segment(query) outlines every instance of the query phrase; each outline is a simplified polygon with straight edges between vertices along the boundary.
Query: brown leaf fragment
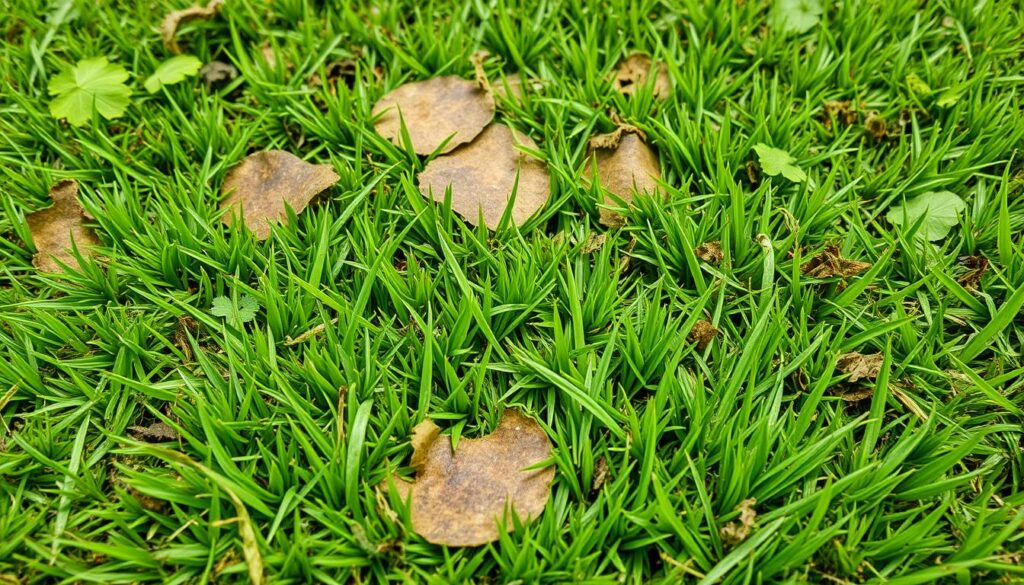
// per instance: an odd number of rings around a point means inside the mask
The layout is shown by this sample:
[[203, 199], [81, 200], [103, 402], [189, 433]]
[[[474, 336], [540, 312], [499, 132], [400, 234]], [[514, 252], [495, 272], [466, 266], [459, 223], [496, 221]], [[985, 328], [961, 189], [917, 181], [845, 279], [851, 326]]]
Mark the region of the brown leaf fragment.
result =
[[591, 489], [591, 493], [596, 493], [602, 488], [607, 478], [608, 472], [609, 470], [606, 458], [603, 456], [597, 459], [595, 466]]
[[357, 69], [357, 61], [350, 57], [330, 62], [324, 67], [323, 76], [316, 72], [310, 75], [307, 82], [311, 87], [315, 87], [326, 86], [329, 93], [334, 94], [336, 91], [336, 85], [343, 84], [350, 88], [355, 81]]
[[223, 85], [235, 79], [239, 74], [236, 68], [229, 63], [216, 60], [206, 64], [201, 68], [199, 73], [206, 85], [211, 87]]
[[959, 259], [959, 263], [967, 270], [957, 278], [957, 282], [966, 289], [971, 290], [976, 290], [979, 286], [982, 278], [986, 272], [989, 266], [989, 260], [983, 256], [964, 256]]
[[[617, 65], [614, 80], [614, 85], [617, 90], [624, 94], [630, 95], [636, 92], [639, 87], [644, 87], [648, 82], [648, 78], [652, 71], [652, 61], [650, 56], [640, 53], [634, 53], [621, 59]], [[666, 65], [659, 62], [654, 70], [655, 79], [653, 83], [653, 97], [658, 98], [665, 98], [670, 91], [671, 85]]]
[[136, 438], [149, 442], [156, 442], [175, 441], [180, 437], [173, 427], [163, 422], [158, 422], [145, 426], [132, 426], [128, 428], [129, 432]]
[[450, 152], [460, 145], [474, 140], [494, 118], [495, 106], [492, 95], [475, 82], [455, 76], [446, 76], [405, 84], [388, 93], [376, 103], [372, 112], [376, 120], [374, 124], [376, 131], [396, 145], [402, 146], [402, 121], [404, 123], [415, 152], [421, 155], [431, 154], [445, 143], [441, 153]]
[[[591, 141], [591, 149], [584, 177], [587, 183], [591, 182], [596, 172], [601, 187], [626, 204], [632, 203], [636, 193], [654, 193], [658, 191], [657, 180], [661, 178], [659, 158], [656, 153], [646, 144], [638, 133], [630, 131], [622, 131], [618, 137], [612, 138], [611, 135], [598, 136], [596, 142]], [[600, 224], [610, 227], [620, 226], [625, 222], [620, 214], [611, 209], [600, 207]], [[619, 201], [610, 197], [606, 202], [612, 205], [620, 205]]]
[[726, 524], [720, 528], [720, 536], [724, 544], [731, 546], [735, 546], [747, 538], [751, 529], [756, 524], [757, 512], [753, 509], [757, 502], [753, 497], [742, 501], [733, 511], [739, 511], [739, 516], [738, 521], [733, 521]]
[[490, 92], [490, 84], [484, 66], [485, 61], [490, 58], [490, 53], [485, 50], [478, 50], [469, 57], [474, 69], [474, 78], [479, 87]]
[[544, 430], [533, 420], [513, 408], [505, 411], [496, 431], [479, 439], [461, 438], [456, 452], [452, 451], [450, 438], [442, 437], [435, 431], [436, 425], [418, 425], [414, 433], [413, 463], [417, 470], [415, 482], [396, 479], [395, 485], [404, 498], [411, 498], [411, 514], [413, 529], [429, 542], [451, 546], [478, 546], [499, 539], [498, 521], [504, 521], [505, 529], [511, 531], [514, 525], [509, 510], [522, 520], [538, 517], [543, 511], [550, 494], [550, 484], [554, 476], [554, 467], [549, 466], [543, 469], [528, 469], [549, 458], [552, 446]]
[[856, 352], [850, 352], [841, 355], [837, 361], [836, 370], [843, 374], [849, 374], [848, 383], [854, 383], [862, 379], [876, 379], [879, 373], [883, 362], [883, 354], [880, 352], [866, 355]]
[[597, 233], [591, 233], [581, 247], [580, 251], [584, 254], [591, 254], [601, 249], [605, 244], [607, 237], [607, 233], [595, 234]]
[[857, 122], [858, 116], [857, 111], [852, 101], [847, 100], [841, 101], [826, 101], [823, 106], [822, 123], [827, 128], [832, 128], [833, 119], [845, 127], [851, 126]]
[[41, 272], [60, 272], [62, 263], [71, 266], [79, 266], [71, 250], [74, 244], [83, 258], [93, 256], [90, 247], [100, 243], [93, 229], [84, 225], [86, 214], [77, 198], [78, 190], [78, 182], [73, 180], [65, 180], [57, 184], [50, 189], [49, 195], [53, 202], [51, 207], [31, 213], [25, 217], [37, 252], [33, 258], [33, 263]]
[[431, 198], [440, 203], [444, 202], [446, 189], [451, 186], [451, 208], [473, 226], [477, 225], [481, 213], [486, 226], [492, 230], [497, 227], [515, 187], [515, 202], [511, 211], [511, 221], [519, 226], [546, 204], [550, 194], [550, 179], [545, 163], [517, 149], [516, 143], [530, 149], [537, 149], [536, 145], [529, 137], [500, 124], [493, 124], [486, 129], [472, 142], [447, 155], [440, 156], [430, 161], [418, 176], [419, 188], [424, 197]]
[[210, 0], [206, 6], [194, 5], [186, 9], [169, 12], [165, 17], [160, 30], [164, 46], [173, 54], [180, 54], [181, 50], [176, 37], [179, 27], [186, 22], [197, 19], [209, 19], [216, 15], [225, 0]]
[[300, 213], [314, 197], [338, 181], [339, 177], [330, 165], [308, 163], [288, 152], [277, 150], [257, 152], [249, 156], [227, 174], [221, 192], [225, 197], [221, 205], [222, 209], [228, 208], [232, 211], [223, 215], [223, 221], [230, 226], [239, 210], [246, 225], [259, 240], [265, 240], [271, 234], [271, 224], [286, 219], [286, 210], [289, 206], [296, 214]]
[[688, 335], [688, 341], [692, 343], [696, 343], [699, 350], [705, 349], [718, 333], [718, 329], [710, 322], [706, 320], [700, 320], [696, 322]]
[[875, 391], [873, 387], [867, 386], [846, 385], [838, 387], [834, 392], [842, 401], [849, 403], [855, 403], [872, 397]]
[[803, 274], [812, 278], [826, 278], [838, 276], [843, 278], [855, 276], [871, 267], [870, 263], [846, 259], [841, 256], [840, 248], [835, 245], [829, 245], [821, 252], [802, 265], [800, 270]]
[[696, 247], [694, 251], [696, 256], [700, 259], [712, 265], [717, 265], [725, 258], [722, 250], [720, 241], [714, 240], [703, 243]]
[[864, 121], [865, 131], [878, 142], [884, 140], [889, 134], [887, 123], [883, 117], [876, 111], [872, 111], [867, 114]]

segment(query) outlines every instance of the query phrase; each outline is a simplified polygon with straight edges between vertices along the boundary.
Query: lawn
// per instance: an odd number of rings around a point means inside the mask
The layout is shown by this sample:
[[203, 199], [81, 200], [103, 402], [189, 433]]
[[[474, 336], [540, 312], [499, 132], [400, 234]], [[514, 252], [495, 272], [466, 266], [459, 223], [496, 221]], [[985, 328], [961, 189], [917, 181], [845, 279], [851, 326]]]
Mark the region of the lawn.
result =
[[[854, 583], [1011, 583], [1024, 581], [1024, 108], [1024, 4], [1016, 0], [793, 0], [417, 1], [227, 0], [164, 19], [190, 0], [0, 1], [0, 583]], [[237, 182], [278, 199], [286, 189], [242, 176], [243, 163], [274, 150], [291, 152], [304, 199], [257, 229], [225, 202]], [[528, 475], [535, 513], [488, 518], [486, 543], [443, 546], [423, 517], [459, 533], [467, 499]], [[451, 76], [476, 102], [429, 105], [427, 122], [404, 114], [385, 129], [378, 102], [402, 85]], [[508, 155], [522, 162], [514, 204], [482, 210], [475, 199], [496, 189], [459, 186], [463, 176], [500, 171]], [[475, 121], [481, 102], [497, 146], [463, 168], [454, 156], [487, 146], [472, 130], [418, 151], [419, 134]], [[453, 451], [468, 475], [438, 482], [429, 509], [407, 494]], [[629, 197], [611, 194], [624, 177]]]

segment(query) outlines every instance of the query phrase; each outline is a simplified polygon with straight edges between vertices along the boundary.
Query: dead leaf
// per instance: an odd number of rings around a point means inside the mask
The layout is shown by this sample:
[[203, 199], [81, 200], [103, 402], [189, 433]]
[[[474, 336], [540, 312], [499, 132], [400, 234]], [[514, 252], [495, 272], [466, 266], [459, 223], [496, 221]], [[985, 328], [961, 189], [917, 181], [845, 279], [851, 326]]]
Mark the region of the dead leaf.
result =
[[406, 83], [386, 95], [374, 106], [373, 114], [376, 118], [374, 125], [377, 132], [397, 145], [402, 145], [401, 123], [404, 122], [415, 152], [421, 155], [428, 155], [437, 150], [445, 140], [451, 137], [440, 152], [448, 153], [460, 145], [474, 140], [493, 119], [495, 110], [494, 98], [474, 82], [455, 76], [444, 76], [417, 82]]
[[[631, 95], [636, 92], [639, 87], [644, 87], [648, 82], [648, 77], [652, 69], [652, 61], [649, 56], [641, 53], [634, 53], [621, 59], [617, 65], [614, 81], [615, 88], [623, 94]], [[664, 63], [658, 63], [654, 72], [656, 77], [653, 86], [653, 97], [662, 98], [668, 96], [671, 86], [667, 68]]]
[[[656, 153], [646, 144], [638, 133], [620, 128], [618, 136], [608, 135], [597, 136], [591, 143], [591, 149], [584, 177], [588, 183], [593, 179], [595, 164], [601, 187], [628, 204], [632, 202], [635, 193], [653, 193], [658, 191], [657, 181], [660, 177], [660, 162]], [[600, 224], [616, 228], [624, 223], [622, 216], [611, 209], [600, 207]], [[606, 202], [615, 205], [620, 204], [613, 199]]]
[[980, 284], [982, 278], [986, 272], [989, 266], [989, 260], [983, 256], [964, 256], [959, 259], [960, 264], [967, 270], [957, 278], [957, 282], [966, 289], [971, 290], [976, 290]]
[[753, 497], [742, 501], [734, 510], [740, 513], [738, 521], [730, 522], [720, 528], [720, 536], [724, 544], [731, 546], [735, 546], [747, 538], [751, 529], [756, 524], [757, 512], [753, 509], [757, 502]]
[[721, 246], [720, 241], [715, 240], [706, 242], [696, 247], [694, 251], [696, 256], [700, 259], [712, 265], [717, 265], [725, 258]]
[[33, 263], [41, 272], [61, 272], [61, 263], [71, 266], [79, 266], [71, 251], [73, 243], [84, 258], [94, 256], [90, 248], [100, 242], [93, 229], [83, 224], [87, 217], [78, 199], [78, 182], [73, 180], [64, 180], [51, 188], [49, 195], [53, 202], [51, 207], [34, 212], [25, 217], [37, 252], [33, 258]]
[[841, 355], [837, 361], [836, 370], [843, 374], [849, 374], [848, 383], [854, 383], [862, 379], [876, 379], [879, 373], [883, 362], [883, 355], [881, 352], [867, 355], [856, 352], [850, 352]]
[[840, 248], [835, 245], [827, 245], [824, 250], [801, 266], [801, 271], [804, 275], [814, 278], [826, 278], [838, 276], [843, 278], [855, 276], [871, 267], [870, 263], [846, 259], [841, 256]]
[[336, 92], [336, 86], [342, 83], [349, 87], [354, 83], [357, 70], [357, 63], [355, 59], [348, 58], [332, 61], [325, 66], [323, 76], [316, 72], [310, 75], [307, 82], [311, 87], [316, 87], [325, 86], [328, 92], [332, 94]]
[[842, 401], [849, 403], [859, 402], [866, 399], [871, 398], [874, 394], [875, 389], [869, 386], [849, 385], [841, 385], [833, 391]]
[[444, 202], [446, 189], [451, 185], [451, 207], [470, 224], [476, 226], [481, 213], [487, 228], [494, 229], [498, 226], [514, 187], [516, 187], [515, 202], [511, 212], [511, 221], [519, 227], [531, 216], [545, 205], [550, 193], [550, 180], [545, 163], [517, 149], [516, 142], [530, 149], [537, 149], [536, 145], [530, 138], [503, 125], [493, 124], [483, 131], [476, 140], [447, 155], [440, 156], [431, 161], [417, 177], [421, 194], [438, 202]]
[[717, 334], [718, 330], [712, 323], [706, 320], [700, 320], [696, 322], [688, 335], [688, 341], [692, 343], [696, 343], [699, 350], [704, 350]]
[[179, 27], [187, 21], [198, 19], [209, 19], [216, 15], [225, 0], [210, 0], [206, 6], [194, 5], [188, 8], [171, 12], [166, 15], [161, 26], [161, 34], [164, 46], [173, 54], [181, 54], [181, 49], [177, 42], [176, 35]]
[[176, 441], [180, 437], [173, 427], [163, 422], [158, 421], [147, 426], [132, 426], [128, 428], [135, 438], [143, 440], [147, 442], [155, 442]]
[[877, 111], [872, 111], [867, 114], [864, 121], [864, 125], [866, 132], [878, 142], [884, 140], [889, 134], [887, 125], [885, 120]]
[[839, 122], [842, 126], [847, 127], [856, 123], [858, 116], [857, 111], [852, 101], [848, 100], [842, 101], [826, 101], [823, 108], [822, 121], [823, 125], [827, 128], [831, 128], [833, 120]]
[[487, 77], [484, 66], [484, 62], [490, 57], [490, 53], [485, 50], [478, 50], [469, 57], [474, 69], [474, 77], [477, 84], [482, 90], [490, 91], [490, 83]]
[[221, 85], [229, 82], [238, 77], [238, 70], [231, 64], [215, 60], [208, 63], [201, 68], [199, 73], [206, 85], [211, 87]]
[[595, 493], [601, 489], [606, 481], [609, 469], [606, 458], [602, 456], [596, 461], [591, 488], [591, 493]]
[[416, 469], [416, 480], [411, 483], [396, 477], [395, 485], [404, 498], [411, 498], [411, 514], [413, 529], [429, 542], [451, 546], [478, 546], [498, 539], [500, 535], [497, 522], [503, 520], [508, 531], [514, 528], [509, 512], [510, 507], [520, 519], [536, 518], [542, 513], [550, 494], [550, 484], [554, 476], [554, 467], [527, 470], [550, 457], [552, 446], [544, 430], [533, 420], [514, 409], [508, 409], [504, 414], [497, 428], [489, 435], [476, 439], [460, 438], [456, 453], [452, 452], [450, 438], [441, 438], [435, 424], [427, 419], [414, 430], [412, 463]]
[[[271, 150], [250, 155], [228, 173], [220, 192], [226, 197], [220, 207], [239, 209], [246, 225], [260, 241], [270, 236], [272, 223], [285, 220], [287, 205], [298, 215], [314, 197], [338, 181], [339, 177], [330, 165], [322, 164], [316, 165], [308, 163], [285, 151]], [[224, 223], [231, 225], [237, 212], [233, 210], [223, 216]]]

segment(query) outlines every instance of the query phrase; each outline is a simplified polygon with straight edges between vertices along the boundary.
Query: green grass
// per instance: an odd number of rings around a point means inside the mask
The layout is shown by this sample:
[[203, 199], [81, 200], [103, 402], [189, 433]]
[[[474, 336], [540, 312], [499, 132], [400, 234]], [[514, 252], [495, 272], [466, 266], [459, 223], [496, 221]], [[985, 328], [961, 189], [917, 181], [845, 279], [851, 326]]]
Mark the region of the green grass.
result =
[[[32, 0], [0, 0], [0, 573], [0, 583], [219, 583], [248, 581], [244, 537], [270, 583], [453, 582], [995, 583], [1024, 581], [1024, 450], [1022, 446], [1024, 303], [1024, 6], [1016, 0], [831, 1], [818, 27], [788, 37], [771, 27], [762, 2], [477, 0], [455, 4], [390, 0], [344, 9], [345, 2], [229, 0], [218, 18], [186, 25], [181, 46], [201, 59], [233, 62], [241, 76], [227, 87], [209, 91], [196, 77], [147, 95], [141, 83], [168, 56], [157, 31], [166, 3], [140, 0], [77, 2], [70, 12]], [[415, 174], [425, 163], [374, 134], [369, 115], [375, 100], [404, 81], [442, 74], [472, 75], [471, 52], [490, 50], [489, 74], [522, 72], [541, 81], [544, 90], [498, 116], [536, 141], [553, 177], [550, 205], [520, 229], [477, 230], [417, 193]], [[407, 509], [385, 480], [408, 469], [410, 428], [429, 415], [456, 437], [488, 433], [510, 405], [522, 406], [549, 430], [557, 473], [544, 516], [481, 549], [446, 549], [413, 534]], [[326, 197], [262, 243], [219, 222], [218, 191], [226, 171], [251, 151], [278, 147], [333, 166], [342, 178]], [[581, 186], [588, 137], [613, 130], [612, 113], [641, 128], [660, 154], [667, 197], [640, 201], [620, 231], [600, 227], [595, 193]], [[37, 274], [23, 216], [47, 205], [47, 187], [64, 178], [78, 179], [105, 257], [57, 277]], [[47, 81], [81, 59], [104, 56], [132, 71], [133, 102], [124, 118], [73, 128], [48, 115]], [[884, 219], [890, 205], [936, 189], [953, 191], [968, 203], [959, 227], [933, 245]], [[665, 101], [617, 95], [607, 78], [620, 56], [639, 49], [668, 64], [675, 88]], [[849, 350], [886, 355], [872, 398], [851, 404], [837, 396], [836, 358]], [[751, 183], [746, 169], [758, 142], [790, 151], [810, 178], [802, 185], [775, 176]], [[874, 267], [857, 277], [810, 280], [798, 267], [829, 244]], [[245, 295], [260, 304], [255, 320], [237, 325], [210, 313], [214, 297]], [[718, 532], [753, 497], [758, 521], [744, 542], [729, 547]], [[178, 428], [181, 440], [157, 446], [131, 439], [128, 427], [158, 420]], [[331, 88], [308, 83], [339, 58], [357, 61], [355, 80]], [[974, 291], [961, 285], [963, 256], [985, 256], [992, 264]], [[851, 127], [822, 117], [828, 100], [852, 100], [860, 113]], [[720, 333], [703, 351], [687, 338], [697, 320], [710, 319]], [[720, 240], [726, 259], [716, 267], [697, 259], [695, 245]], [[864, 130], [870, 110], [901, 132], [878, 141]], [[937, 96], [917, 96], [905, 80], [919, 76]], [[601, 459], [609, 470], [603, 487], [591, 489]], [[608, 237], [596, 252], [584, 247], [598, 233]], [[944, 108], [935, 102], [947, 89], [958, 99]]]

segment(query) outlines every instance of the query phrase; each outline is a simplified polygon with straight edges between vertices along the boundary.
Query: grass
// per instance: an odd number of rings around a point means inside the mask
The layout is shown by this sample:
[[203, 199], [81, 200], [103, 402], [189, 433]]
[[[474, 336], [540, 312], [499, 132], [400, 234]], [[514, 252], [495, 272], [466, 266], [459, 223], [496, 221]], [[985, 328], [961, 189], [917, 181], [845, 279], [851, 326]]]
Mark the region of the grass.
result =
[[[480, 0], [456, 3], [386, 0], [371, 8], [311, 0], [229, 1], [217, 18], [186, 24], [179, 41], [199, 59], [232, 62], [241, 75], [225, 87], [208, 90], [196, 77], [148, 96], [140, 84], [168, 55], [156, 31], [167, 5], [140, 0], [58, 3], [42, 11], [35, 0], [0, 0], [0, 475], [0, 583], [246, 583], [250, 564], [261, 560], [268, 583], [452, 582], [993, 583], [1022, 581], [1024, 347], [1024, 114], [1024, 8], [1019, 1], [829, 1], [820, 23], [804, 34], [781, 34], [762, 2]], [[377, 137], [370, 122], [373, 102], [404, 81], [442, 74], [472, 75], [471, 52], [489, 50], [489, 75], [524, 71], [544, 88], [498, 117], [535, 139], [553, 177], [550, 205], [521, 228], [475, 229], [417, 193], [415, 174], [425, 162]], [[455, 437], [488, 433], [512, 404], [536, 416], [552, 437], [556, 478], [545, 514], [489, 546], [455, 550], [428, 544], [412, 531], [407, 508], [385, 479], [408, 470], [410, 428], [428, 415]], [[280, 147], [334, 167], [342, 178], [326, 197], [261, 243], [218, 220], [223, 175], [249, 152]], [[588, 137], [613, 128], [612, 113], [643, 130], [660, 155], [667, 197], [640, 200], [619, 231], [599, 226], [596, 194], [580, 185]], [[105, 257], [55, 277], [36, 273], [23, 216], [46, 205], [49, 185], [77, 178]], [[133, 73], [134, 100], [124, 118], [73, 128], [48, 115], [47, 81], [81, 59], [105, 55]], [[933, 245], [884, 219], [891, 205], [937, 189], [953, 191], [968, 203], [959, 226]], [[617, 95], [607, 78], [620, 57], [638, 49], [667, 64], [675, 87], [666, 100]], [[885, 355], [868, 399], [844, 402], [837, 357], [850, 351]], [[798, 267], [830, 244], [873, 267], [855, 278], [808, 279]], [[810, 177], [805, 183], [747, 173], [758, 142], [789, 151]], [[257, 299], [257, 318], [241, 325], [210, 313], [214, 297]], [[752, 497], [757, 521], [743, 541], [729, 545], [719, 532]], [[181, 439], [158, 445], [131, 438], [128, 428], [159, 420], [175, 426]], [[355, 60], [355, 76], [336, 85], [309, 83], [342, 58]], [[850, 126], [822, 115], [825, 102], [850, 99], [858, 114]], [[975, 287], [964, 286], [965, 256], [983, 256], [992, 263]], [[698, 320], [712, 321], [719, 335], [703, 350], [688, 337]], [[726, 259], [715, 266], [697, 259], [695, 246], [720, 240]], [[870, 111], [883, 119], [888, 133], [878, 140], [864, 128]], [[908, 89], [912, 73], [936, 92], [925, 97]], [[935, 96], [948, 90], [956, 102], [940, 106]], [[605, 485], [591, 489], [606, 464]]]

